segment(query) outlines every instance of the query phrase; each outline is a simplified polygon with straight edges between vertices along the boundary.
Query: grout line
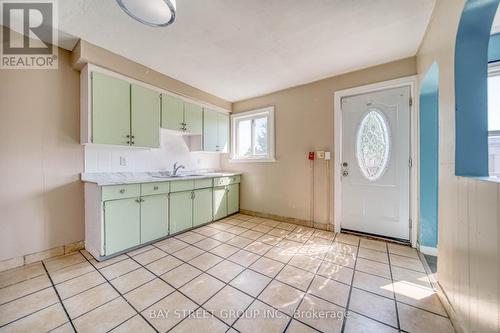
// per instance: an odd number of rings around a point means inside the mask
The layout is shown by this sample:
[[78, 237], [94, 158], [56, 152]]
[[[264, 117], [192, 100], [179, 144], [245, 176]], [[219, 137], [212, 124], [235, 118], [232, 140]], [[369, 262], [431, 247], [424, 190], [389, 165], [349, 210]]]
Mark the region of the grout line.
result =
[[[389, 253], [387, 255], [389, 262], [389, 267], [391, 279], [392, 283], [391, 284], [393, 291], [394, 297], [394, 301], [395, 311], [397, 323], [397, 327], [400, 331], [401, 328], [398, 310], [397, 302], [396, 293], [394, 289], [394, 281], [392, 271], [391, 263], [391, 259]], [[386, 248], [388, 252], [388, 246], [386, 242]]]
[[[0, 329], [5, 327], [20, 320], [47, 309], [50, 307], [55, 305], [59, 303], [58, 302], [57, 300], [56, 302], [43, 307], [32, 312], [24, 315], [13, 320], [7, 323], [0, 325]], [[47, 289], [51, 287], [46, 288]]]
[[[318, 297], [317, 296], [309, 292], [309, 290], [312, 284], [316, 278], [318, 274], [316, 273], [320, 270], [319, 269], [323, 263], [326, 256], [326, 252], [322, 257], [320, 265], [319, 264], [317, 268], [313, 274], [313, 277], [306, 288], [303, 296], [298, 304], [296, 309], [299, 309], [305, 297], [309, 294], [315, 297]], [[292, 316], [289, 321], [284, 330], [284, 333], [288, 328], [289, 326], [294, 319], [316, 330], [315, 328], [308, 324], [303, 322]], [[319, 298], [323, 300], [333, 304], [339, 306], [347, 311], [347, 309], [343, 306], [341, 306], [333, 302], [327, 300], [320, 297], [317, 298]], [[334, 243], [336, 238], [336, 234], [334, 232], [334, 238], [333, 238], [328, 246], [331, 249], [332, 244]], [[310, 240], [313, 235], [311, 235], [306, 242]], [[308, 271], [306, 271], [310, 273], [312, 272]], [[334, 281], [333, 278], [332, 281]]]
[[[150, 251], [156, 248], [163, 252], [176, 258], [181, 262], [193, 267], [202, 272], [194, 277], [194, 278], [188, 281], [178, 288], [172, 286], [175, 291], [177, 291], [198, 305], [197, 309], [201, 309], [205, 310], [202, 305], [208, 302], [224, 288], [227, 286], [230, 286], [247, 295], [251, 297], [253, 300], [247, 308], [248, 309], [258, 298], [269, 285], [275, 280], [279, 282], [297, 289], [297, 288], [285, 282], [280, 281], [276, 279], [276, 278], [287, 265], [297, 267], [289, 263], [298, 253], [293, 254], [289, 260], [285, 263], [281, 261], [270, 258], [265, 256], [268, 252], [276, 248], [286, 250], [276, 244], [272, 245], [261, 241], [260, 238], [266, 235], [274, 237], [280, 240], [279, 242], [288, 241], [297, 243], [297, 247], [304, 247], [311, 238], [316, 237], [323, 239], [325, 238], [318, 236], [314, 231], [309, 235], [307, 240], [303, 242], [298, 242], [287, 237], [295, 232], [292, 232], [301, 226], [297, 226], [292, 230], [278, 228], [289, 232], [285, 235], [278, 236], [268, 233], [273, 230], [277, 228], [275, 227], [267, 232], [255, 231], [263, 234], [257, 239], [252, 239], [241, 235], [249, 230], [253, 230], [246, 227], [241, 227], [237, 226], [238, 228], [247, 229], [236, 234], [226, 231], [232, 228], [224, 229], [213, 228], [217, 233], [209, 236], [196, 232], [196, 229], [190, 230], [194, 232], [199, 235], [205, 237], [194, 243], [189, 243], [181, 239], [183, 238], [172, 237], [179, 241], [185, 243], [187, 248], [187, 246], [192, 246], [204, 252], [201, 253], [188, 260], [191, 261], [200, 256], [207, 253], [214, 255], [218, 257], [222, 260], [226, 260], [230, 262], [233, 262], [239, 266], [242, 266], [243, 270], [230, 280], [227, 283], [224, 281], [221, 282], [225, 285], [215, 293], [211, 297], [206, 300], [200, 305], [196, 302], [179, 291], [179, 289], [188, 284], [193, 280], [198, 277], [202, 274], [206, 274], [220, 281], [217, 277], [211, 275], [208, 271], [219, 263], [216, 264], [204, 270], [200, 270], [200, 269], [189, 262], [182, 259], [175, 256], [174, 253], [183, 250], [181, 249], [170, 253], [158, 247], [154, 244], [150, 244], [153, 246], [150, 250], [146, 250], [140, 253], [144, 253]], [[276, 275], [272, 278], [266, 275], [263, 275], [271, 279], [268, 283], [261, 291], [258, 295], [254, 297], [239, 289], [235, 287], [230, 285], [230, 284], [234, 279], [238, 278], [241, 274], [247, 270], [250, 270], [257, 273], [262, 275], [263, 274], [256, 271], [250, 267], [258, 260], [264, 257], [270, 260], [276, 261], [283, 265], [283, 266]], [[216, 247], [220, 246], [223, 244], [230, 245], [238, 249], [235, 253], [236, 253], [242, 250], [258, 255], [258, 259], [254, 261], [247, 266], [246, 267], [234, 261], [229, 259], [233, 254], [232, 254], [225, 258], [209, 251], [215, 248], [215, 247], [209, 250], [206, 250], [198, 247], [196, 244], [207, 239], [218, 240], [221, 244]], [[298, 304], [297, 308], [301, 305], [305, 296], [309, 293], [309, 289], [314, 279], [318, 275], [331, 280], [348, 285], [342, 282], [332, 279], [325, 277], [318, 273], [319, 269], [323, 263], [327, 263], [336, 264], [325, 259], [325, 254], [321, 258], [321, 263], [308, 286], [304, 295]], [[268, 246], [271, 246], [267, 251], [261, 254], [246, 249], [246, 247], [255, 242], [261, 242]], [[151, 272], [154, 276], [159, 278], [165, 282], [169, 285], [171, 284], [162, 279], [162, 277], [156, 274], [140, 263], [134, 258], [128, 254], [124, 254], [124, 259], [101, 268], [109, 267], [122, 261], [127, 259], [127, 257], [138, 263], [140, 267], [119, 276], [123, 276], [138, 269], [142, 267]], [[242, 247], [229, 244], [227, 243], [236, 237], [243, 237], [247, 239], [252, 242]], [[229, 233], [235, 236], [225, 241], [221, 241], [212, 237], [222, 232]], [[83, 256], [91, 265], [95, 269], [101, 274], [107, 283], [108, 283], [117, 291], [119, 295], [123, 297], [123, 296], [100, 271], [92, 264], [91, 260], [84, 255], [80, 252]], [[351, 293], [353, 287], [352, 284], [354, 279], [354, 275], [356, 270], [356, 263], [353, 272], [353, 277], [351, 283], [349, 295], [348, 302], [350, 301]], [[273, 306], [261, 300], [258, 300], [276, 310], [283, 313], [283, 312], [277, 309]], [[147, 319], [141, 314], [132, 306], [133, 309], [144, 319], [151, 325]], [[67, 280], [63, 282], [65, 282], [84, 275], [91, 273], [92, 272], [88, 272], [83, 274]], [[322, 298], [323, 297], [314, 296], [328, 302], [339, 306], [339, 305]], [[237, 318], [233, 323], [228, 330], [232, 328], [234, 329], [233, 326], [240, 318]], [[260, 223], [249, 221], [255, 224], [252, 229], [263, 223]], [[181, 265], [179, 265], [163, 273], [162, 275], [175, 269]], [[330, 243], [329, 248], [336, 240], [336, 234], [334, 238]], [[165, 258], [166, 256], [145, 264], [148, 265], [158, 260]], [[293, 314], [285, 328], [289, 326], [293, 318]], [[357, 251], [359, 252], [360, 244], [360, 240], [358, 240], [358, 247]], [[140, 287], [140, 285], [131, 290], [126, 293], [131, 291]], [[152, 304], [151, 306], [164, 299], [164, 298]], [[133, 318], [133, 316], [124, 321], [125, 322]], [[50, 279], [50, 275], [44, 266], [45, 269]], [[185, 318], [179, 322], [174, 327], [181, 323]], [[152, 281], [151, 280], [141, 285], [141, 286]], [[345, 324], [345, 319], [342, 327], [344, 328]], [[203, 226], [211, 227], [212, 228], [209, 224]], [[249, 220], [243, 220], [242, 219], [243, 223]], [[61, 269], [68, 267], [73, 266], [71, 265], [67, 266]], [[73, 325], [72, 321], [70, 319], [71, 325]], [[220, 221], [221, 224], [226, 222]], [[349, 302], [346, 306], [347, 310]], [[309, 325], [302, 323], [310, 327], [312, 327]], [[219, 320], [219, 317], [214, 316]], [[296, 268], [301, 269], [300, 266]], [[116, 300], [119, 296], [118, 297], [112, 300]], [[131, 304], [127, 300], [127, 303]], [[315, 229], [313, 228], [307, 228], [310, 229]], [[402, 257], [411, 258], [404, 256]], [[367, 260], [372, 260], [368, 259], [364, 258]], [[224, 323], [226, 322], [220, 320]], [[375, 295], [382, 296], [377, 294]], [[356, 261], [357, 263], [357, 256]], [[386, 245], [387, 248], [387, 242]]]
[[76, 332], [76, 329], [73, 323], [65, 306], [62, 300], [56, 287], [55, 286], [51, 276], [50, 275], [45, 265], [42, 260], [42, 265], [49, 279], [59, 301], [64, 311], [66, 316], [72, 327], [74, 332]]
[[[348, 300], [345, 309], [346, 307], [346, 313], [350, 312], [349, 311], [350, 304], [352, 292], [356, 270], [356, 266], [358, 261], [358, 257], [360, 245], [360, 239], [358, 235], [358, 243], [356, 253], [355, 261], [353, 269], [353, 275], [351, 279], [351, 283], [348, 296]], [[344, 333], [347, 320], [344, 320], [342, 324], [341, 331], [341, 333]]]
[[[119, 297], [121, 296], [131, 307], [134, 311], [138, 314], [152, 327], [154, 331], [158, 333], [159, 331], [148, 321], [142, 315], [123, 295], [121, 293], [107, 278], [104, 274], [91, 263], [89, 259], [84, 256], [85, 258], [93, 268], [97, 270], [99, 273], [105, 280], [119, 295]], [[133, 316], [129, 318], [129, 319], [133, 317]], [[105, 266], [108, 267], [110, 266]]]

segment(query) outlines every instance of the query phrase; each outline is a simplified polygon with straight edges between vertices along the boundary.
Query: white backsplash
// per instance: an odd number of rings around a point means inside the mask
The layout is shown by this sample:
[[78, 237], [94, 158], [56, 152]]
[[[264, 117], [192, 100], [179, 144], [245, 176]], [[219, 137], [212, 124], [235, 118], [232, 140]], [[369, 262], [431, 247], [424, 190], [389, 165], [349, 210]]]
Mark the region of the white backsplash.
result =
[[[160, 148], [152, 149], [146, 149], [114, 146], [92, 145], [87, 145], [84, 147], [85, 157], [85, 173], [100, 172], [129, 172], [162, 171], [171, 170], [173, 164], [178, 161], [186, 167], [186, 170], [220, 170], [220, 154], [216, 153], [200, 152], [190, 152], [187, 143], [190, 137], [178, 135], [162, 129], [160, 137]], [[124, 158], [126, 162], [126, 166], [120, 165], [120, 158]]]

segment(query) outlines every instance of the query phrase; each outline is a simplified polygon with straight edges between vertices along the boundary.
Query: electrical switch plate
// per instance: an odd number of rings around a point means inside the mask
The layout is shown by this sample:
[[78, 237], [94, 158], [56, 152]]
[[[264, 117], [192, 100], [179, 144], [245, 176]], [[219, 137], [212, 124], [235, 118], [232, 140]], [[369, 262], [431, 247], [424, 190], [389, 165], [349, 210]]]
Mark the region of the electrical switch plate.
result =
[[326, 153], [325, 151], [325, 160], [331, 160], [331, 154], [328, 150]]
[[318, 151], [317, 150], [316, 155], [318, 159], [323, 159], [325, 156], [325, 152], [323, 151]]

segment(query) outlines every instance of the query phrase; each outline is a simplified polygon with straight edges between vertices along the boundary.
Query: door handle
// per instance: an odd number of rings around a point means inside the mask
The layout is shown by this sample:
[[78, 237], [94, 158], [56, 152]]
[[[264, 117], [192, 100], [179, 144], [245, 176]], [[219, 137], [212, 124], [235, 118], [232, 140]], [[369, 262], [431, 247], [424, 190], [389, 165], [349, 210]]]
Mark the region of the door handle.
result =
[[349, 171], [348, 164], [347, 162], [343, 162], [341, 166], [341, 173], [343, 177], [347, 177], [349, 175]]

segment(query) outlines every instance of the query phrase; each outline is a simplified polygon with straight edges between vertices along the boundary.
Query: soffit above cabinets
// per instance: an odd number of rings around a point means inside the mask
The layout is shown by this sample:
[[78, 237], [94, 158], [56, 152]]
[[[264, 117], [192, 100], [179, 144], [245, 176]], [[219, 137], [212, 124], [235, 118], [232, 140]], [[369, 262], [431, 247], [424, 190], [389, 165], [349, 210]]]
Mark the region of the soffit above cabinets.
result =
[[143, 25], [133, 20], [120, 9], [114, 0], [75, 0], [58, 2], [60, 39], [61, 46], [71, 49], [78, 37], [207, 92], [230, 101], [237, 101], [358, 69], [412, 56], [416, 53], [431, 16], [435, 0], [414, 0], [410, 1], [390, 0], [323, 1], [281, 0], [276, 1], [258, 0], [181, 0], [177, 1], [177, 15], [175, 24], [164, 28], [154, 28]]

